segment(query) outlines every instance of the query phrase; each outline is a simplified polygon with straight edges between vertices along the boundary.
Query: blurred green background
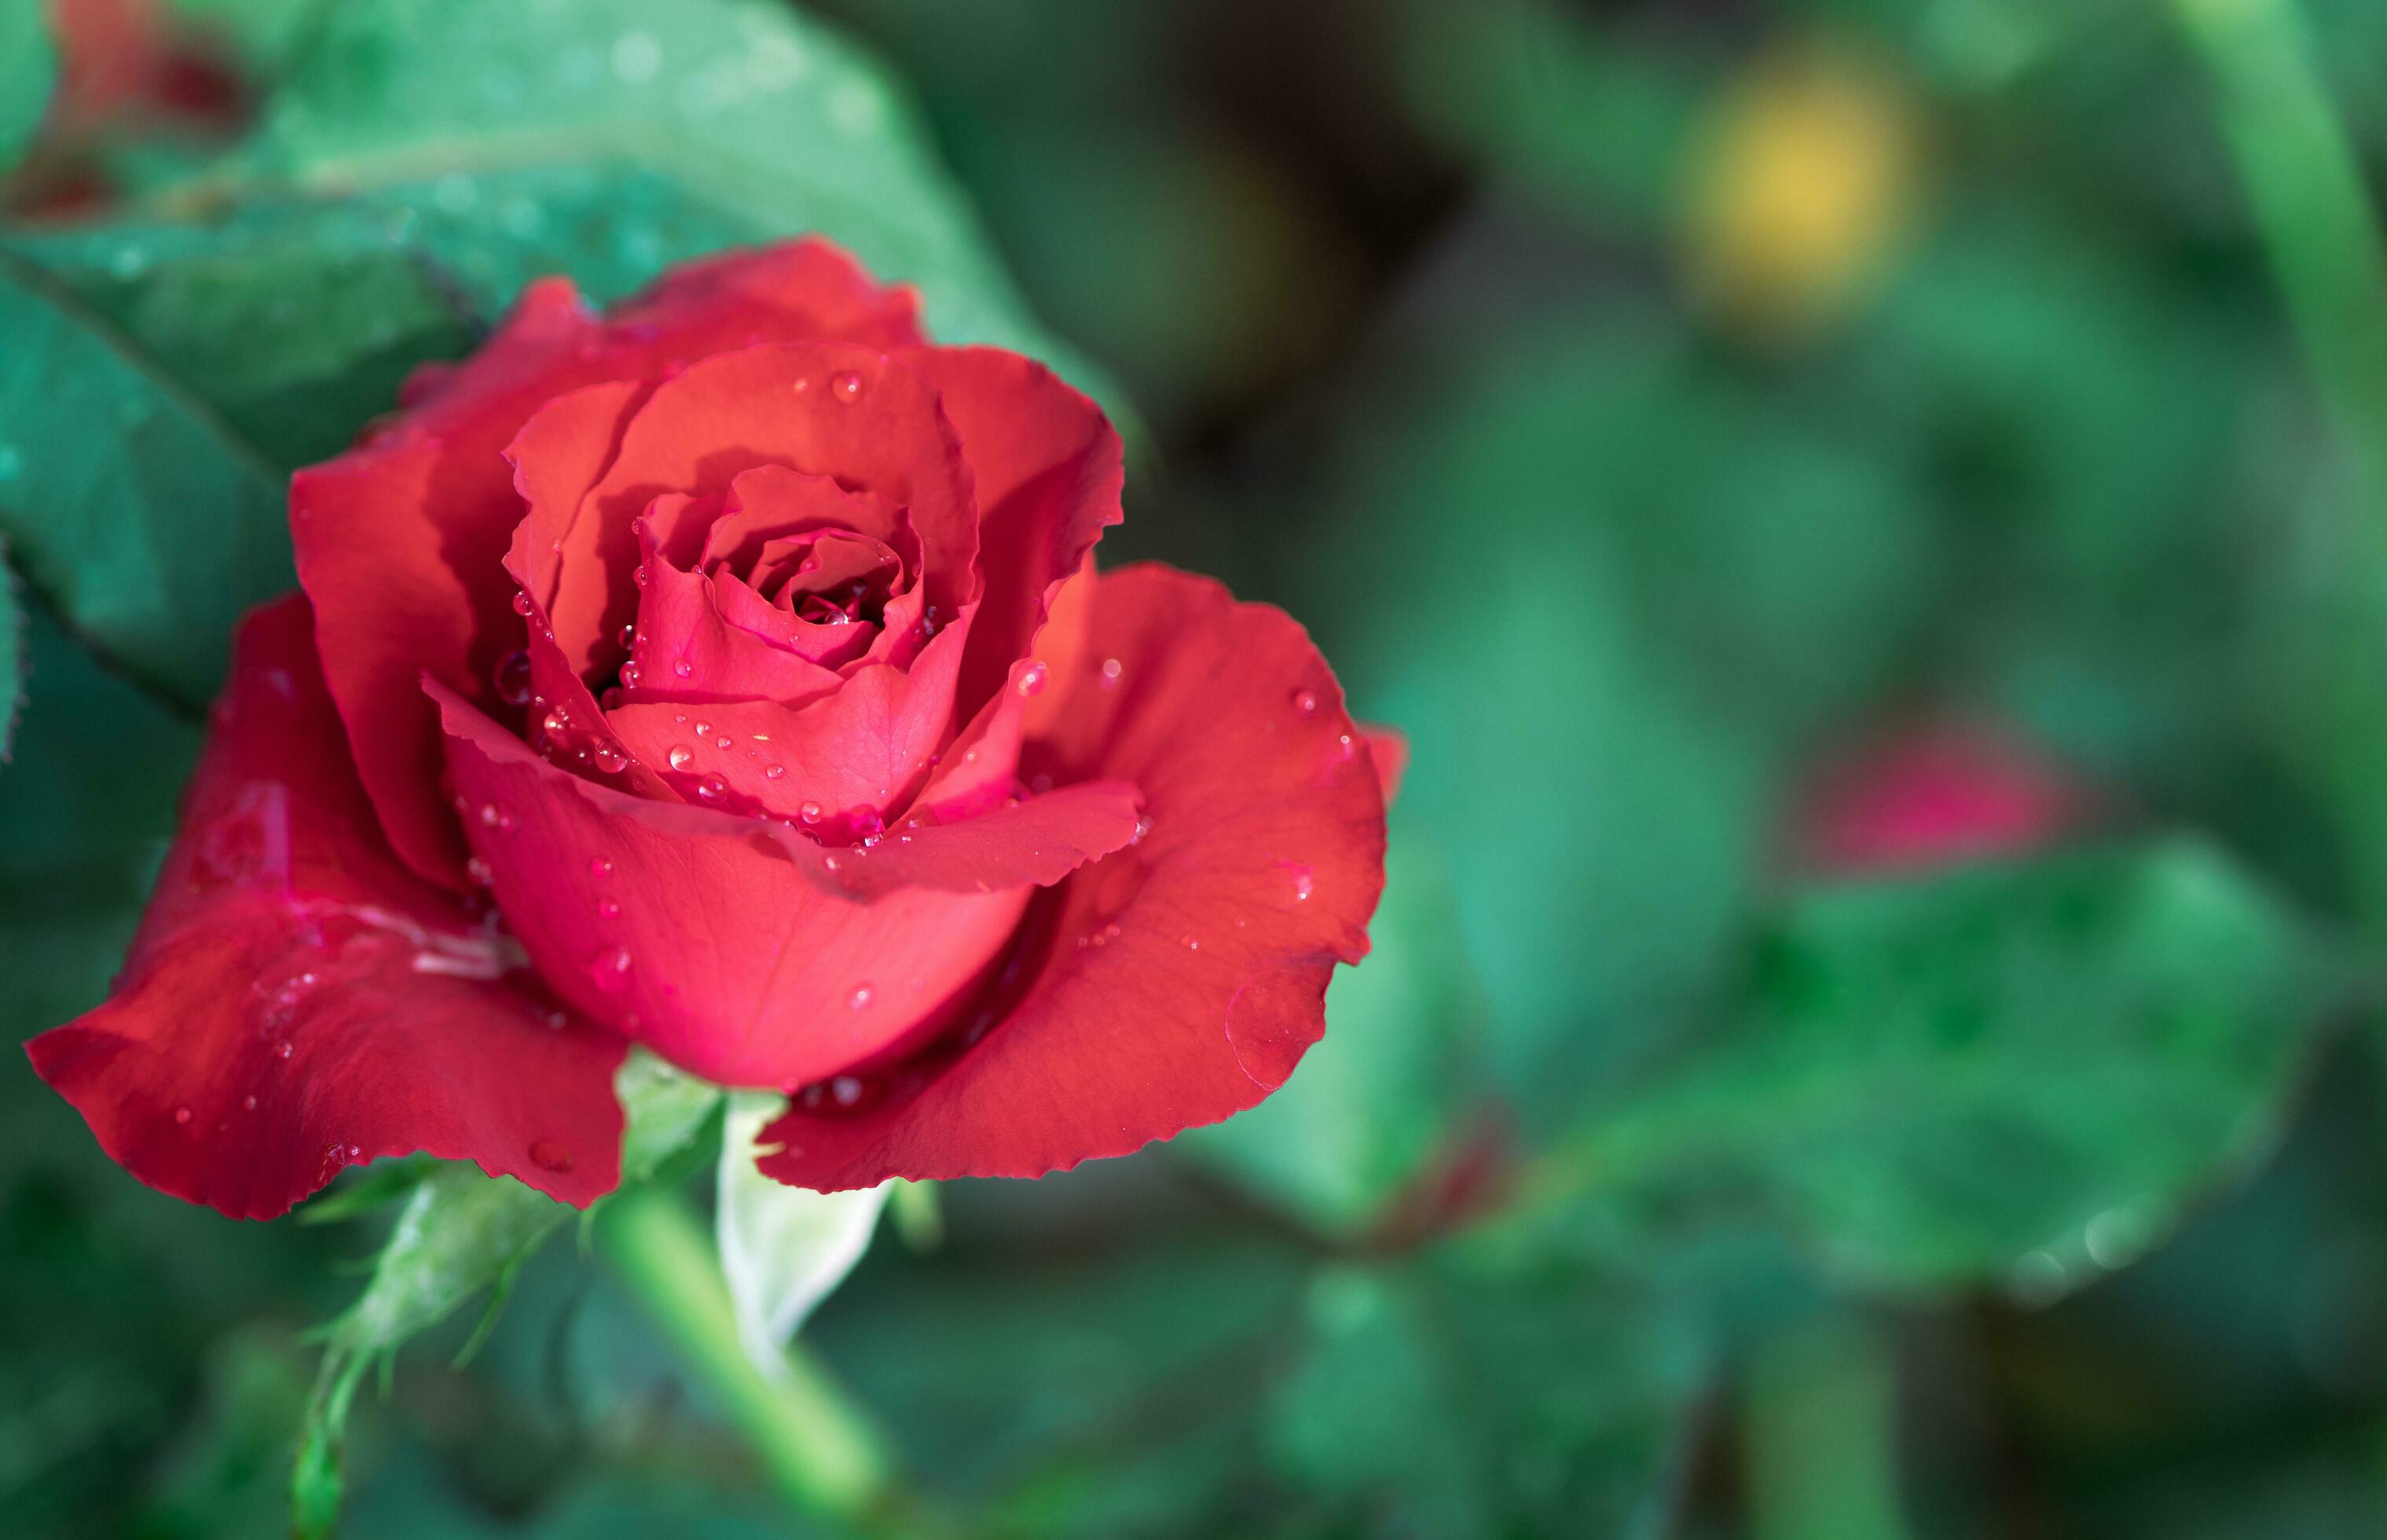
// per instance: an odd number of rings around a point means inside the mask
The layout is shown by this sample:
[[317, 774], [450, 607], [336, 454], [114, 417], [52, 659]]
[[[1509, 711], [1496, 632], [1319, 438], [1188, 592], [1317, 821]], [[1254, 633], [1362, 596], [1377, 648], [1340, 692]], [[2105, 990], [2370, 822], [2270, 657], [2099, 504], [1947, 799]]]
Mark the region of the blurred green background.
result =
[[[925, 291], [931, 328], [1053, 356], [1131, 426], [1129, 518], [1103, 556], [1170, 559], [1300, 616], [1370, 716], [1410, 739], [1373, 957], [1332, 988], [1328, 1036], [1281, 1094], [1233, 1123], [1040, 1183], [948, 1183], [941, 1235], [887, 1230], [805, 1338], [890, 1443], [906, 1489], [953, 1534], [1035, 1535], [2350, 1537], [2387, 1534], [2387, 1124], [2378, 992], [2387, 929], [2387, 291], [2369, 194], [2387, 160], [2387, 10], [2365, 0], [837, 0], [802, 10], [762, 0], [0, 0], [0, 678], [23, 675], [0, 802], [0, 1011], [22, 1039], [99, 998], [162, 850], [233, 613], [288, 582], [278, 482], [388, 408], [408, 367], [466, 350], [527, 276], [562, 270], [611, 298], [695, 252], [816, 227]], [[0, 1072], [0, 1531], [28, 1539], [277, 1534], [315, 1327], [352, 1296], [385, 1221], [236, 1225], [139, 1188], [19, 1061]], [[733, 1537], [808, 1532], [618, 1281], [566, 1240], [529, 1265], [479, 1355], [451, 1369], [473, 1311], [408, 1350], [357, 1413], [349, 1535]], [[137, 604], [93, 579], [101, 561], [152, 573]]]

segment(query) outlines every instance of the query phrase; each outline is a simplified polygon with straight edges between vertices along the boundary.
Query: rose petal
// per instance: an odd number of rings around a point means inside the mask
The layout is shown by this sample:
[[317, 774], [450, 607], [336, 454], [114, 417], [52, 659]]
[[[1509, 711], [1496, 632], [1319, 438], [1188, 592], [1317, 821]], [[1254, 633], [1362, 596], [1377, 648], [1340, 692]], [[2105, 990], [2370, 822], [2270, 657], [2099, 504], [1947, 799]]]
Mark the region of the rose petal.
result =
[[1359, 730], [1378, 774], [1383, 798], [1388, 806], [1396, 800], [1408, 764], [1409, 751], [1406, 736], [1396, 728], [1362, 724]]
[[823, 241], [806, 240], [685, 267], [602, 322], [588, 313], [568, 280], [533, 283], [500, 329], [468, 360], [420, 381], [398, 423], [345, 455], [296, 474], [290, 497], [299, 581], [317, 604], [318, 649], [366, 789], [397, 852], [417, 872], [462, 889], [464, 851], [437, 788], [444, 753], [436, 716], [417, 686], [424, 672], [485, 705], [495, 705], [491, 672], [520, 643], [512, 589], [499, 562], [523, 511], [501, 451], [536, 410], [556, 396], [599, 381], [651, 378], [674, 364], [757, 342], [835, 337], [882, 349], [920, 341], [912, 291], [879, 287], [845, 254]]
[[[1143, 794], [1150, 830], [1136, 846], [1087, 866], [1040, 898], [1025, 923], [1014, 978], [973, 1008], [971, 1031], [888, 1075], [883, 1097], [846, 1113], [789, 1111], [766, 1132], [785, 1147], [762, 1164], [777, 1180], [826, 1191], [870, 1186], [890, 1177], [1032, 1176], [1137, 1147], [1252, 1105], [1282, 1081], [1322, 1029], [1322, 995], [1334, 963], [1358, 960], [1382, 883], [1385, 814], [1376, 772], [1327, 667], [1298, 625], [1272, 608], [1237, 604], [1217, 585], [1160, 567], [1137, 566], [1101, 577], [1081, 669], [1051, 686], [1071, 693], [1048, 738], [1030, 745], [1022, 768], [1063, 780], [1100, 775], [1131, 780]], [[1107, 658], [1123, 666], [1106, 686], [1099, 663]]]
[[977, 539], [970, 476], [932, 389], [883, 355], [851, 345], [820, 343], [754, 347], [714, 356], [659, 384], [630, 417], [616, 455], [600, 481], [580, 499], [563, 536], [551, 611], [558, 637], [576, 670], [588, 668], [621, 625], [634, 619], [638, 592], [625, 581], [641, 557], [633, 524], [658, 496], [725, 494], [739, 473], [771, 464], [839, 480], [900, 508], [921, 543], [927, 600], [947, 613], [971, 596]]
[[[966, 618], [930, 643], [908, 670], [880, 663], [865, 664], [827, 695], [789, 705], [765, 699], [703, 704], [676, 702], [624, 704], [610, 714], [609, 725], [631, 753], [648, 764], [669, 766], [664, 776], [684, 800], [698, 801], [700, 785], [714, 786], [714, 802], [737, 812], [796, 817], [806, 804], [833, 816], [865, 811], [881, 826], [910, 803], [945, 736], [951, 717], [954, 677], [969, 633]], [[698, 679], [749, 678], [751, 674], [714, 658], [735, 655], [736, 648], [697, 651]], [[748, 652], [770, 650], [732, 629]]]
[[821, 850], [776, 822], [635, 798], [567, 775], [539, 759], [459, 696], [430, 685], [449, 732], [451, 774], [467, 800], [503, 810], [501, 821], [473, 820], [468, 830], [520, 941], [559, 994], [689, 1070], [725, 1084], [777, 1087], [834, 1074], [938, 1025], [1011, 935], [1032, 884], [1047, 883], [1132, 837], [1133, 791], [1098, 786], [1023, 804], [975, 825], [917, 831], [911, 843], [879, 852]]
[[[636, 663], [638, 698], [667, 702], [698, 703], [754, 699], [804, 701], [826, 695], [839, 687], [838, 651], [826, 650], [806, 633], [832, 629], [802, 623], [773, 609], [731, 577], [717, 581], [665, 562], [643, 519], [638, 538], [647, 577], [638, 610], [632, 662]], [[679, 499], [670, 496], [656, 499], [656, 508], [666, 511]]]
[[995, 348], [964, 347], [911, 349], [897, 356], [933, 385], [960, 441], [975, 485], [979, 511], [980, 619], [957, 687], [958, 709], [966, 719], [1003, 687], [1013, 663], [1028, 653], [1057, 586], [1078, 571], [1105, 529], [1122, 519], [1123, 448], [1100, 409], [1038, 362]]
[[80, 1110], [109, 1155], [151, 1187], [239, 1218], [280, 1215], [350, 1164], [419, 1150], [517, 1178], [566, 1202], [584, 1206], [616, 1184], [622, 1119], [612, 1086], [625, 1043], [559, 1009], [526, 974], [508, 969], [519, 953], [445, 892], [412, 874], [383, 842], [314, 656], [309, 604], [296, 596], [259, 612], [243, 626], [232, 681], [187, 800], [184, 821], [118, 987], [105, 1004], [27, 1045], [37, 1073]]

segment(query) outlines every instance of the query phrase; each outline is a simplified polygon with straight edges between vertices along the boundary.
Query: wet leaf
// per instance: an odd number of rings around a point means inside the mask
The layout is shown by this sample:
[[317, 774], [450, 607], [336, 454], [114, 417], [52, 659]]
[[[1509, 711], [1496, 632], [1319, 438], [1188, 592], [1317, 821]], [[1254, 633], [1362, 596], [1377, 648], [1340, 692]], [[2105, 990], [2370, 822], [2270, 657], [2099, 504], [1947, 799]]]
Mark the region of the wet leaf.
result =
[[204, 704], [222, 674], [233, 624], [243, 610], [293, 585], [280, 476], [270, 461], [207, 404], [178, 386], [137, 340], [117, 332], [62, 289], [27, 266], [0, 257], [0, 334], [9, 340], [0, 358], [0, 524], [20, 574], [77, 632], [112, 661], [185, 705]]
[[2289, 1090], [2347, 975], [2290, 910], [2209, 846], [2183, 839], [1816, 892], [1796, 903], [1759, 945], [1742, 1001], [1715, 1032], [1588, 1119], [1529, 1182], [1505, 1238], [1534, 1233], [1566, 1255], [1650, 1260], [1718, 1233], [1752, 1229], [1787, 1237], [1832, 1275], [1878, 1288], [1929, 1289], [2002, 1281], [2026, 1299], [2040, 1300], [2132, 1259], [2169, 1233], [2193, 1200], [2267, 1154], [2280, 1127]]

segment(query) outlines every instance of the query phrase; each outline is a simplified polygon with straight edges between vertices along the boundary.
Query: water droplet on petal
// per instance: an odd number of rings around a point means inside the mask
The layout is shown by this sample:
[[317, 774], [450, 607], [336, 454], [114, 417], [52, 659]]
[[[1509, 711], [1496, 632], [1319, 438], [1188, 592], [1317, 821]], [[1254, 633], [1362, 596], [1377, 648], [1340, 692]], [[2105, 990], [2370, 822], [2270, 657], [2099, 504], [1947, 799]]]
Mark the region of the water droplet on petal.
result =
[[1099, 672], [1102, 684], [1104, 688], [1116, 688], [1123, 674], [1123, 663], [1118, 658], [1105, 658], [1101, 663]]
[[829, 1096], [840, 1107], [851, 1107], [861, 1102], [865, 1090], [865, 1084], [857, 1076], [842, 1075], [834, 1078], [829, 1083]]
[[185, 1105], [176, 1107], [173, 1117], [178, 1125], [187, 1125], [193, 1118], [193, 1110]]
[[575, 1167], [575, 1158], [569, 1151], [557, 1142], [548, 1139], [540, 1139], [530, 1144], [528, 1153], [533, 1163], [542, 1169], [553, 1173], [570, 1172]]
[[817, 824], [823, 816], [823, 809], [817, 802], [808, 801], [801, 804], [798, 813], [799, 818], [806, 825]]
[[632, 957], [627, 946], [618, 944], [600, 949], [592, 958], [589, 966], [591, 978], [600, 989], [612, 992], [626, 988], [632, 966]]
[[692, 750], [684, 745], [675, 745], [668, 751], [667, 762], [674, 770], [683, 770], [693, 759]]
[[1295, 902], [1306, 902], [1313, 895], [1315, 884], [1313, 877], [1308, 873], [1305, 872], [1295, 875], [1294, 886], [1294, 894]]
[[245, 1096], [243, 1100], [244, 1110], [254, 1111], [258, 1105], [258, 1097], [253, 1093]]
[[530, 615], [535, 606], [526, 592], [518, 591], [512, 600], [513, 610], [519, 615], [526, 617]]
[[685, 656], [675, 661], [673, 667], [674, 674], [680, 678], [689, 677], [693, 671], [692, 661]]
[[618, 645], [626, 650], [633, 647], [637, 637], [637, 628], [635, 623], [625, 623], [620, 629], [617, 635]]
[[874, 997], [874, 992], [870, 985], [864, 983], [856, 986], [850, 995], [848, 1007], [856, 1011], [864, 1010], [870, 1005]]
[[700, 798], [708, 802], [718, 802], [726, 794], [726, 789], [725, 779], [717, 774], [707, 774], [699, 780], [697, 789]]
[[466, 864], [468, 875], [472, 881], [478, 886], [486, 888], [493, 885], [493, 872], [487, 862], [477, 856], [469, 857]]
[[864, 381], [858, 372], [849, 371], [835, 375], [829, 382], [830, 392], [841, 403], [851, 405], [859, 399], [864, 388]]
[[499, 698], [509, 705], [521, 706], [530, 700], [532, 693], [532, 665], [527, 651], [517, 650], [501, 658], [493, 674], [493, 684]]
[[560, 704], [546, 713], [540, 724], [542, 731], [550, 738], [562, 738], [567, 735], [571, 726], [571, 719], [567, 709]]
[[1188, 934], [1182, 938], [1182, 943], [1188, 951], [1198, 951], [1201, 943], [1197, 937]]
[[591, 859], [589, 863], [589, 871], [592, 877], [601, 879], [611, 877], [614, 869], [613, 863], [608, 858], [598, 856]]
[[621, 687], [625, 689], [634, 689], [638, 688], [640, 676], [638, 666], [634, 662], [625, 663], [620, 672]]
[[764, 767], [764, 773], [766, 779], [773, 780], [777, 780], [783, 777], [786, 772], [783, 765], [774, 764]]
[[1139, 844], [1150, 834], [1154, 822], [1150, 814], [1141, 814], [1138, 817], [1130, 844]]
[[1042, 691], [1046, 682], [1047, 673], [1045, 665], [1041, 661], [1032, 663], [1021, 674], [1017, 686], [1019, 694], [1024, 697], [1033, 697]]
[[1296, 691], [1293, 698], [1293, 703], [1297, 713], [1306, 718], [1315, 716], [1320, 709], [1320, 700], [1316, 692], [1307, 689]]
[[597, 912], [600, 918], [608, 920], [619, 917], [622, 909], [618, 902], [609, 899], [600, 901], [597, 906]]
[[275, 1049], [275, 1054], [278, 1058], [287, 1060], [293, 1055], [294, 1046], [287, 1039], [277, 1042]]
[[612, 742], [599, 742], [592, 746], [590, 752], [592, 764], [601, 773], [609, 776], [621, 773], [628, 764], [628, 756]]
[[649, 586], [650, 578], [649, 569], [646, 563], [642, 562], [634, 568], [632, 576], [635, 586], [642, 589]]

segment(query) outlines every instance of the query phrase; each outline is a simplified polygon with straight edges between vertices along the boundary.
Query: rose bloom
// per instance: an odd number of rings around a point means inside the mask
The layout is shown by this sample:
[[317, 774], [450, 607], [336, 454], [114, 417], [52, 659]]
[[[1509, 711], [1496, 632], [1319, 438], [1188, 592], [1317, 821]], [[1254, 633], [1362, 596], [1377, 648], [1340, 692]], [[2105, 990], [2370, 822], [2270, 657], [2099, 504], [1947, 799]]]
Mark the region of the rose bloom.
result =
[[410, 381], [400, 410], [346, 454], [295, 476], [289, 507], [302, 590], [248, 618], [157, 891], [110, 999], [29, 1045], [37, 1072], [78, 1107], [108, 1154], [150, 1186], [237, 1217], [279, 1215], [350, 1164], [422, 1149], [586, 1205], [617, 1183], [623, 1120], [613, 1074], [634, 1041], [701, 1078], [789, 1096], [762, 1142], [769, 1176], [823, 1191], [908, 1179], [1040, 1175], [1221, 1118], [1267, 1096], [1320, 1035], [1330, 972], [1360, 957], [1382, 881], [1385, 815], [1377, 757], [1307, 634], [1282, 613], [1159, 565], [1095, 574], [1089, 551], [1120, 512], [1121, 443], [1096, 406], [1024, 357], [925, 342], [910, 290], [880, 286], [834, 246], [812, 241], [689, 265], [602, 318], [562, 279], [536, 284], [478, 354]]

